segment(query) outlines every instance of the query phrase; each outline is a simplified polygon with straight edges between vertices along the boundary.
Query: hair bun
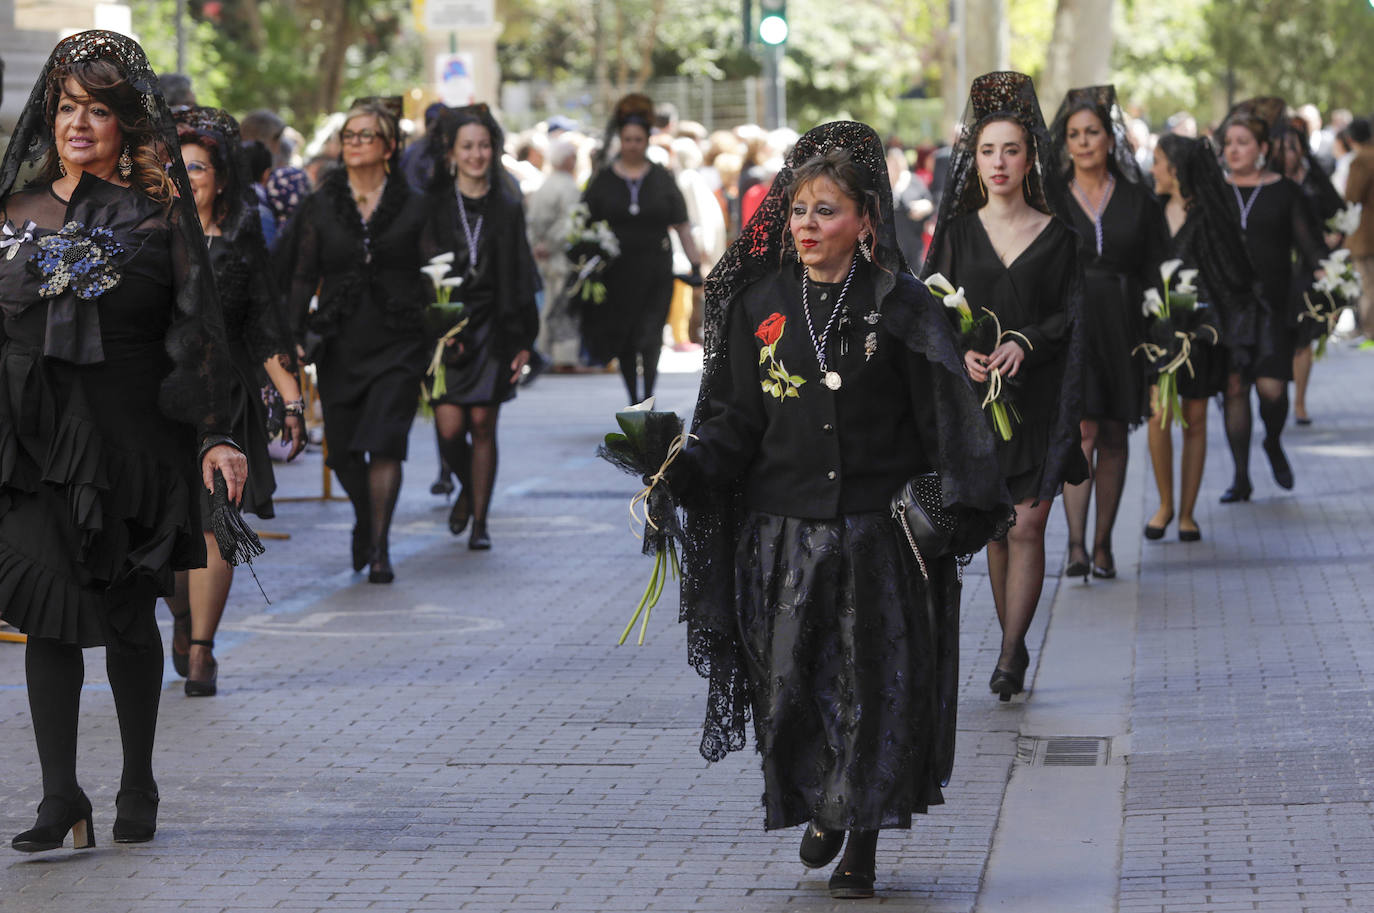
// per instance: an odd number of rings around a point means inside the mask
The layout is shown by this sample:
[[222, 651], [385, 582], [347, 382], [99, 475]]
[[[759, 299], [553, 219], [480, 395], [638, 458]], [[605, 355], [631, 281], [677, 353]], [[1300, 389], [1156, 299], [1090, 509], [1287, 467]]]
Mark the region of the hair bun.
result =
[[613, 114], [614, 120], [619, 127], [630, 122], [642, 122], [646, 127], [653, 124], [655, 113], [654, 105], [650, 97], [642, 93], [632, 93], [623, 97], [616, 103]]

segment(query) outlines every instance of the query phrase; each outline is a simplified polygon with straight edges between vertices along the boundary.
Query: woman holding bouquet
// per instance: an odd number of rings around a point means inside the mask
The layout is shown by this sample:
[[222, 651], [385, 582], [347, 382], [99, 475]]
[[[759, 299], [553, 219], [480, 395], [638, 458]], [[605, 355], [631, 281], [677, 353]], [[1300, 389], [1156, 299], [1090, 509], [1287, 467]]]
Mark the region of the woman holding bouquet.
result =
[[[618, 155], [594, 176], [584, 194], [590, 222], [606, 220], [619, 241], [620, 254], [603, 272], [606, 295], [602, 302], [583, 305], [583, 343], [593, 361], [605, 363], [616, 357], [631, 404], [653, 395], [664, 328], [671, 303], [674, 277], [668, 229], [675, 231], [695, 277], [700, 277], [700, 257], [690, 231], [685, 201], [670, 171], [646, 159], [654, 113], [653, 103], [647, 96], [632, 93], [616, 104], [607, 145], [618, 142]], [[642, 369], [643, 385], [637, 381]]]
[[436, 428], [445, 462], [455, 471], [462, 487], [448, 516], [451, 533], [461, 535], [471, 519], [470, 550], [491, 549], [487, 520], [497, 467], [497, 421], [502, 403], [514, 398], [520, 374], [529, 360], [539, 323], [534, 294], [534, 261], [527, 239], [522, 201], [503, 184], [500, 157], [504, 145], [502, 130], [484, 103], [445, 111], [431, 137], [435, 159], [449, 166], [436, 168], [430, 194], [435, 203], [434, 241], [439, 250], [454, 252], [450, 273], [463, 279], [454, 296], [463, 306], [459, 315], [450, 315], [431, 328], [433, 336], [443, 336], [457, 320], [467, 321], [464, 330], [447, 341], [440, 369], [445, 375], [442, 388], [430, 381]]
[[[959, 286], [976, 323], [961, 341], [967, 372], [989, 399], [1001, 387], [1000, 399], [1015, 412], [1009, 435], [998, 435], [998, 463], [1016, 507], [1016, 522], [1005, 539], [988, 544], [989, 575], [1002, 634], [1001, 652], [989, 685], [1004, 701], [1023, 690], [1029, 656], [1024, 640], [1037, 608], [1044, 578], [1044, 533], [1052, 501], [1064, 483], [1085, 478], [1078, 438], [1079, 392], [1077, 324], [1081, 278], [1073, 230], [1049, 213], [1037, 158], [1048, 138], [1030, 77], [1017, 73], [991, 73], [974, 80], [959, 139], [951, 156], [951, 170], [925, 272], [946, 277], [950, 287]], [[934, 286], [943, 284], [933, 275], [927, 281]]]
[[[1190, 311], [1173, 310], [1175, 326], [1190, 334], [1188, 365], [1175, 372], [1183, 422], [1177, 513], [1179, 539], [1187, 543], [1203, 538], [1193, 514], [1206, 458], [1207, 399], [1225, 390], [1227, 363], [1243, 365], [1254, 340], [1255, 306], [1252, 269], [1239, 224], [1227, 201], [1230, 191], [1217, 163], [1215, 149], [1209, 140], [1167, 135], [1161, 137], [1154, 154], [1153, 175], [1171, 237], [1170, 254], [1179, 268], [1172, 289], [1195, 274], [1195, 307]], [[1146, 539], [1160, 540], [1175, 515], [1171, 418], [1161, 414], [1170, 404], [1160, 402], [1157, 387], [1152, 393], [1153, 414], [1149, 422], [1148, 439], [1160, 504], [1144, 531]]]
[[[939, 305], [907, 272], [896, 242], [883, 145], [867, 125], [844, 122], [818, 126], [801, 139], [743, 235], [729, 248], [706, 284], [706, 364], [690, 442], [667, 471], [670, 490], [687, 508], [683, 600], [691, 663], [710, 682], [702, 754], [713, 762], [745, 746], [745, 721], [752, 710], [765, 778], [765, 828], [776, 829], [808, 823], [799, 852], [808, 867], [826, 866], [847, 845], [829, 884], [832, 897], [855, 898], [873, 895], [878, 829], [910, 827], [911, 817], [939, 803], [952, 766], [957, 683], [959, 576], [953, 553], [972, 553], [1010, 520], [990, 433]], [[924, 571], [891, 514], [890, 501], [909, 479], [932, 469], [940, 473], [943, 504], [963, 517], [951, 555], [923, 555]]]
[[[1070, 533], [1066, 575], [1109, 579], [1116, 576], [1111, 535], [1125, 484], [1128, 455], [1127, 431], [1147, 414], [1143, 358], [1136, 350], [1145, 337], [1141, 302], [1144, 289], [1158, 285], [1158, 267], [1165, 258], [1167, 235], [1160, 206], [1142, 182], [1112, 85], [1070, 89], [1061, 105], [1051, 131], [1054, 154], [1061, 157], [1055, 180], [1063, 185], [1050, 201], [1058, 213], [1077, 230], [1084, 273], [1084, 354], [1082, 448], [1091, 470], [1087, 482], [1065, 488], [1064, 505]], [[1096, 493], [1096, 515], [1090, 556], [1086, 545], [1089, 505]]]
[[[370, 583], [389, 583], [395, 578], [389, 556], [389, 533], [427, 348], [423, 320], [425, 303], [431, 298], [421, 267], [422, 234], [429, 220], [427, 200], [411, 192], [395, 163], [399, 149], [398, 117], [382, 101], [362, 100], [351, 106], [341, 131], [343, 168], [334, 170], [301, 205], [278, 252], [290, 274], [289, 311], [298, 336], [307, 339], [307, 356], [315, 358], [328, 447], [327, 462], [339, 478], [353, 506], [352, 565], [355, 571], [368, 567]], [[309, 309], [318, 288], [318, 309]]]
[[1283, 116], [1286, 106], [1281, 99], [1267, 97], [1244, 101], [1234, 108], [1220, 130], [1231, 193], [1226, 202], [1239, 221], [1260, 287], [1255, 340], [1243, 364], [1231, 365], [1224, 400], [1226, 431], [1235, 467], [1233, 485], [1220, 497], [1223, 504], [1250, 500], [1253, 489], [1249, 473], [1252, 423], [1249, 389], [1253, 385], [1259, 399], [1259, 413], [1265, 428], [1263, 447], [1278, 486], [1290, 490], [1294, 484], [1294, 474], [1280, 443], [1288, 411], [1287, 383], [1291, 380], [1297, 319], [1291, 296], [1295, 251], [1299, 273], [1312, 273], [1325, 253], [1319, 233], [1298, 185], [1267, 166], [1282, 168], [1273, 161], [1287, 128]]

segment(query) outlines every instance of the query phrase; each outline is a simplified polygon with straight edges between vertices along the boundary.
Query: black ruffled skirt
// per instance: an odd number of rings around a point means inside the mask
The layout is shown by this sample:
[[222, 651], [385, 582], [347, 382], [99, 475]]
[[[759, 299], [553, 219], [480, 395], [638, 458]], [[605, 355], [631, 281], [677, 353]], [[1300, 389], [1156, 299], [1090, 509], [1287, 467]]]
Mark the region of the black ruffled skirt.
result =
[[756, 735], [763, 760], [765, 827], [774, 830], [814, 820], [822, 830], [909, 828], [912, 815], [944, 802], [941, 790], [952, 768], [958, 672], [958, 575], [952, 559], [934, 563], [932, 587], [925, 584], [910, 549], [900, 543], [894, 522], [885, 512], [851, 514], [835, 520], [809, 520], [751, 512], [743, 522], [736, 559], [736, 593], [744, 650], [747, 656]]
[[107, 644], [112, 637], [136, 646], [158, 642], [150, 594], [171, 594], [174, 570], [205, 566], [205, 553], [196, 496], [195, 436], [192, 429], [161, 417], [155, 406], [157, 375], [155, 363], [147, 384], [122, 384], [108, 367], [79, 368], [46, 359], [39, 350], [10, 341], [0, 353], [0, 617], [28, 635], [86, 647]]

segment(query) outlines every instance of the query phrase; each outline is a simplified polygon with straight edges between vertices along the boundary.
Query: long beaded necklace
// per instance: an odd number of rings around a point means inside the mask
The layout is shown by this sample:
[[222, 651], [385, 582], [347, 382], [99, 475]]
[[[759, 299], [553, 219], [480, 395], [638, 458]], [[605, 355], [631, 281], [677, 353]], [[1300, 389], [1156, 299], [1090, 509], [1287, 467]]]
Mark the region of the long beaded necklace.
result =
[[829, 390], [838, 391], [842, 384], [841, 375], [836, 371], [828, 369], [827, 360], [829, 336], [842, 309], [843, 303], [856, 271], [858, 259], [856, 255], [840, 292], [820, 337], [816, 335], [809, 306], [809, 269], [803, 271], [802, 284], [802, 304], [809, 335], [816, 353], [824, 384]]
[[640, 191], [647, 175], [647, 171], [646, 174], [634, 179], [621, 175], [625, 182], [629, 191], [630, 201], [628, 208], [629, 214], [633, 216], [639, 215], [641, 211], [639, 200]]
[[1094, 226], [1096, 251], [1099, 258], [1103, 252], [1103, 223], [1102, 218], [1114, 190], [1115, 180], [1112, 175], [1108, 173], [1106, 186], [1098, 206], [1093, 207], [1086, 194], [1075, 179], [1070, 182], [1075, 193], [1083, 204], [1084, 208], [1090, 211]]
[[469, 272], [475, 272], [477, 267], [478, 250], [484, 223], [485, 213], [479, 214], [474, 227], [469, 221], [465, 205], [463, 193], [455, 189], [460, 215], [460, 221], [463, 227], [469, 255], [468, 268]]
[[1232, 180], [1231, 185], [1235, 196], [1240, 216], [1240, 220], [1243, 230], [1248, 229], [1248, 217], [1262, 189], [1265, 184], [1257, 184], [1248, 200], [1243, 200], [1239, 187]]

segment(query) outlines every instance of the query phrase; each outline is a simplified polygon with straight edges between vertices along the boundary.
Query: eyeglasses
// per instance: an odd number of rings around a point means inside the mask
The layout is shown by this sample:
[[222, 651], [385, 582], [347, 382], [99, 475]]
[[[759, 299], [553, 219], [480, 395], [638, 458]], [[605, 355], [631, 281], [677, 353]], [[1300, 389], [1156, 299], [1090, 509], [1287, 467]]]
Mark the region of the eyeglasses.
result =
[[185, 165], [188, 174], [194, 175], [206, 173], [215, 170], [212, 164], [192, 161]]
[[340, 141], [344, 144], [351, 144], [368, 145], [378, 138], [378, 134], [370, 129], [366, 129], [361, 131], [343, 131], [340, 135]]

